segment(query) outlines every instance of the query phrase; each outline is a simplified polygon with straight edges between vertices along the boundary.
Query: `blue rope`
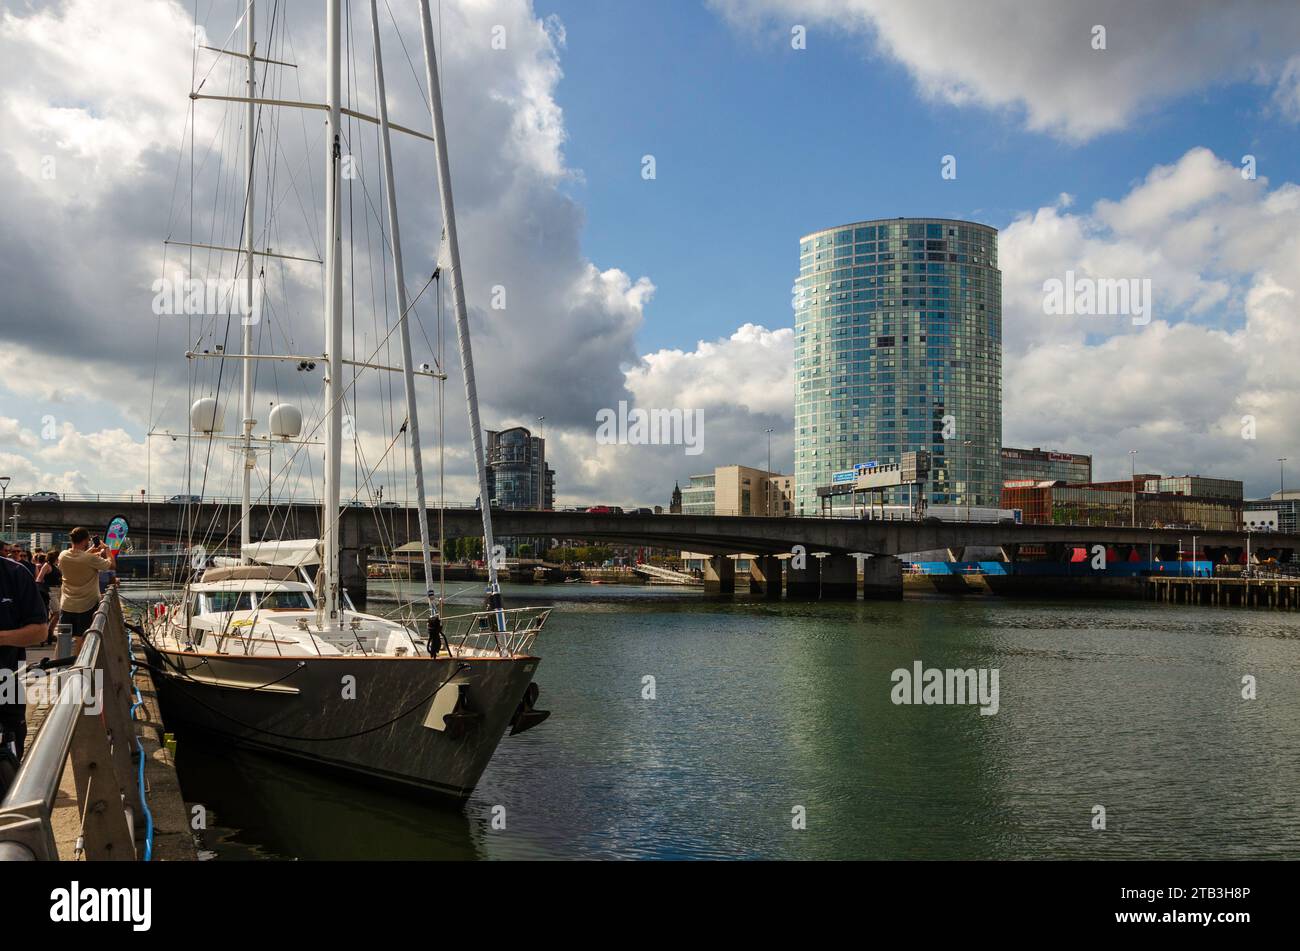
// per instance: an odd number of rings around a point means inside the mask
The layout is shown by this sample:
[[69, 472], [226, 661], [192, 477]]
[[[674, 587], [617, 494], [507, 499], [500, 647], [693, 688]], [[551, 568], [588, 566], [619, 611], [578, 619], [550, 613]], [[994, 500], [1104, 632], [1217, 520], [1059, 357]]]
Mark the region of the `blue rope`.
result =
[[[144, 769], [145, 757], [141, 738], [137, 735], [134, 740], [139, 754], [138, 777], [138, 785], [140, 797], [146, 820], [146, 831], [144, 861], [149, 862], [152, 857], [153, 834], [154, 828], [152, 814], [146, 799], [144, 779]], [[132, 689], [135, 697], [135, 701], [130, 708], [130, 717], [134, 722], [136, 710], [143, 705], [143, 700], [135, 680], [138, 668], [133, 662], [130, 671]], [[127, 641], [130, 645], [130, 634]]]

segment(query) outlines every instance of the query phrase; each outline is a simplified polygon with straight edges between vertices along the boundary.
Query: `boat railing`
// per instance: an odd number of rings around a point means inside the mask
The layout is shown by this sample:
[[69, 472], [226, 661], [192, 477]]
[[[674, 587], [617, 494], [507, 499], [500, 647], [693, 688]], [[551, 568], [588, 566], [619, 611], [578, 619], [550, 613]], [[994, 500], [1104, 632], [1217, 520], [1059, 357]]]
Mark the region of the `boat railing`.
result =
[[78, 814], [83, 817], [77, 848], [86, 860], [136, 860], [138, 833], [144, 833], [141, 785], [137, 780], [135, 729], [132, 721], [129, 651], [120, 601], [115, 587], [107, 588], [73, 665], [57, 674], [58, 692], [46, 717], [26, 751], [21, 766], [0, 806], [0, 860], [59, 860], [52, 817], [65, 769], [70, 760], [74, 772]]
[[[442, 620], [444, 633], [453, 655], [487, 653], [495, 654], [504, 651], [511, 655], [529, 652], [535, 639], [551, 612], [551, 608], [524, 607], [495, 611], [480, 611], [462, 615], [444, 616]], [[499, 617], [504, 618], [504, 630], [497, 630]]]

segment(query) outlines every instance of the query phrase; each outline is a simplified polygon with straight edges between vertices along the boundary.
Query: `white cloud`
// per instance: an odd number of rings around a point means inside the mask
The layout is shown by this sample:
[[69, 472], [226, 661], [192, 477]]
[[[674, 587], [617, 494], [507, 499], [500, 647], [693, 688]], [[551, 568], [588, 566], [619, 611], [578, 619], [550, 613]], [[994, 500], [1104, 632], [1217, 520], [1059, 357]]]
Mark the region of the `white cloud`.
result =
[[[1027, 128], [1077, 142], [1121, 129], [1162, 101], [1222, 82], [1247, 81], [1275, 84], [1279, 106], [1299, 118], [1296, 61], [1286, 62], [1300, 43], [1300, 18], [1287, 0], [1244, 0], [1223, 4], [1162, 0], [1135, 4], [1129, 0], [1095, 0], [1087, 5], [1067, 0], [991, 0], [979, 3], [956, 0], [911, 3], [894, 0], [710, 0], [731, 21], [749, 29], [767, 29], [788, 39], [791, 23], [809, 25], [808, 54], [818, 47], [817, 28], [864, 37], [877, 54], [902, 63], [926, 98], [961, 106], [972, 104], [1021, 113]], [[1106, 28], [1106, 50], [1092, 49], [1093, 28], [1097, 24]]]
[[[685, 445], [597, 445], [595, 416], [583, 427], [548, 435], [548, 449], [556, 459], [560, 502], [606, 502], [635, 505], [667, 505], [674, 482], [685, 483], [691, 475], [710, 471], [717, 465], [744, 464], [762, 468], [767, 465], [767, 429], [774, 429], [771, 451], [773, 468], [788, 467], [792, 458], [793, 374], [793, 331], [787, 328], [773, 330], [747, 323], [725, 339], [698, 342], [693, 350], [665, 349], [648, 354], [625, 370], [629, 410], [677, 410], [699, 414], [702, 452], [687, 454]], [[616, 401], [607, 406], [617, 414]]]
[[[4, 145], [26, 187], [42, 188], [45, 200], [71, 201], [106, 192], [138, 172], [142, 157], [151, 147], [176, 147], [174, 119], [184, 113], [188, 104], [176, 82], [189, 83], [192, 25], [179, 4], [157, 0], [70, 0], [20, 15], [11, 10], [0, 11], [0, 46], [6, 53], [0, 60], [0, 117], [8, 131]], [[42, 158], [53, 158], [54, 179], [43, 173]]]
[[750, 413], [790, 417], [794, 391], [793, 364], [793, 331], [788, 328], [772, 330], [747, 322], [727, 339], [716, 341], [700, 341], [693, 352], [666, 349], [644, 356], [640, 365], [627, 370], [628, 388], [634, 395], [638, 406], [703, 408], [711, 411], [733, 406]]
[[[1125, 195], [1072, 214], [1046, 207], [1018, 218], [1000, 237], [1000, 262], [1004, 283], [1004, 441], [1010, 445], [1052, 445], [1096, 454], [1100, 474], [1120, 478], [1126, 470], [1128, 449], [1141, 449], [1140, 465], [1150, 471], [1193, 472], [1243, 479], [1259, 493], [1276, 483], [1275, 458], [1294, 453], [1295, 425], [1291, 408], [1300, 398], [1293, 354], [1300, 353], [1300, 323], [1294, 317], [1300, 286], [1300, 188], [1288, 182], [1271, 189], [1267, 180], [1243, 181], [1238, 166], [1198, 147], [1171, 165], [1155, 168]], [[1069, 270], [1081, 276], [1151, 278], [1156, 299], [1155, 320], [1145, 327], [1124, 319], [1045, 316], [1042, 283]], [[1257, 439], [1242, 439], [1242, 418], [1254, 416]]]

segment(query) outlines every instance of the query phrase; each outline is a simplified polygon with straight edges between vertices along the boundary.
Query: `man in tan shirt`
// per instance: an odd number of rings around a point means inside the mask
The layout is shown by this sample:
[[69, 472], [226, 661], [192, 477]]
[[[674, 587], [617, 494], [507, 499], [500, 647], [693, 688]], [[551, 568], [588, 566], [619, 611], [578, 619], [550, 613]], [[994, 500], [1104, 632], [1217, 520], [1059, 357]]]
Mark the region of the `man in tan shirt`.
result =
[[89, 627], [100, 600], [99, 572], [114, 569], [114, 554], [103, 543], [92, 549], [90, 532], [79, 526], [70, 533], [71, 547], [59, 556], [58, 567], [63, 576], [62, 599], [62, 621], [71, 624], [74, 650], [80, 650], [81, 639]]

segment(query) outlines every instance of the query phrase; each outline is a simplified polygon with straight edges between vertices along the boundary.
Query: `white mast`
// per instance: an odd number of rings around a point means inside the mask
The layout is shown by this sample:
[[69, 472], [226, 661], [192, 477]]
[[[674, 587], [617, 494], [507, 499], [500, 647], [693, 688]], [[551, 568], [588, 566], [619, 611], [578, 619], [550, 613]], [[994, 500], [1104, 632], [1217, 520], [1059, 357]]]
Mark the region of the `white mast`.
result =
[[[418, 507], [417, 518], [420, 537], [427, 600], [430, 612], [430, 635], [437, 631], [437, 607], [434, 593], [428, 518], [408, 318], [409, 305], [406, 291], [391, 149], [390, 134], [377, 9], [377, 0], [369, 0], [373, 38], [377, 94], [377, 105], [381, 131], [381, 148], [387, 208], [390, 226], [406, 404]], [[430, 653], [437, 653], [438, 643], [435, 638], [429, 645]]]
[[327, 0], [327, 120], [326, 131], [327, 165], [325, 177], [326, 200], [325, 281], [325, 332], [327, 364], [325, 386], [326, 428], [325, 495], [321, 517], [322, 535], [322, 583], [318, 584], [318, 620], [321, 625], [340, 619], [340, 553], [339, 534], [342, 434], [342, 310], [341, 219], [339, 208], [341, 169], [340, 85], [341, 81], [340, 0]]
[[[483, 449], [473, 362], [454, 211], [439, 78], [433, 41], [432, 24], [428, 0], [420, 0], [423, 41], [438, 171], [438, 181], [451, 273], [451, 286], [460, 354], [467, 400], [470, 433], [479, 486], [480, 507], [484, 534], [485, 559], [488, 566], [489, 580], [487, 593], [489, 608], [496, 611], [497, 631], [505, 631], [505, 618], [502, 609], [496, 563], [493, 554], [494, 543], [485, 458]], [[504, 649], [498, 636], [498, 645], [504, 654]]]
[[[253, 352], [251, 319], [254, 297], [254, 182], [255, 114], [256, 82], [255, 73], [254, 0], [249, 0], [246, 16], [248, 72], [248, 102], [246, 107], [245, 140], [247, 182], [245, 208], [246, 293], [244, 304], [250, 311], [242, 315], [242, 351], [246, 358]], [[241, 455], [242, 467], [241, 516], [240, 522], [241, 558], [246, 562], [241, 553], [250, 545], [251, 475], [256, 460], [251, 445], [252, 430], [255, 423], [253, 417], [253, 362], [245, 358], [242, 369], [242, 422], [243, 442]]]

